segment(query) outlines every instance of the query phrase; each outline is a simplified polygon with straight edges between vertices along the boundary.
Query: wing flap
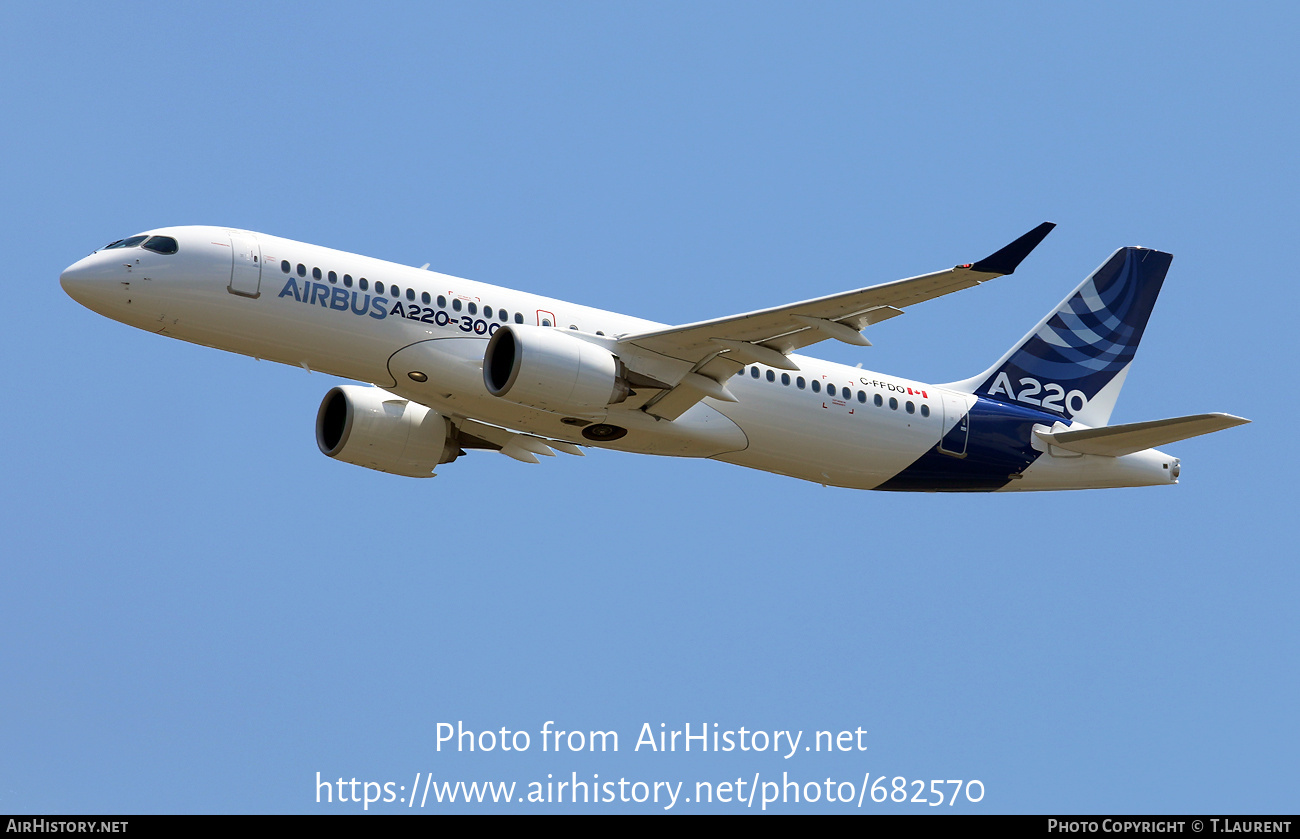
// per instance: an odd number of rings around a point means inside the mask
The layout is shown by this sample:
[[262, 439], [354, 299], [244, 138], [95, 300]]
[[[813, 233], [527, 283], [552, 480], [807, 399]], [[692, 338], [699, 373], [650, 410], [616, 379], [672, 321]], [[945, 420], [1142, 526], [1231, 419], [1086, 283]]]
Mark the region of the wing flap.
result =
[[459, 418], [453, 420], [459, 430], [495, 448], [502, 454], [525, 463], [538, 463], [537, 455], [553, 456], [556, 450], [572, 455], [583, 456], [581, 449], [572, 443], [544, 438], [528, 434], [522, 434], [474, 420]]

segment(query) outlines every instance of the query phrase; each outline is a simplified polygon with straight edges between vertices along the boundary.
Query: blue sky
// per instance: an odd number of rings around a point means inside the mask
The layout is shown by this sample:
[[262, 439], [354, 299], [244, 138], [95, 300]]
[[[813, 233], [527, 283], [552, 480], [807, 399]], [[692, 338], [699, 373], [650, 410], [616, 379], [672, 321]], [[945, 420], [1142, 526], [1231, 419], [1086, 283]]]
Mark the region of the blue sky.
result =
[[[667, 781], [776, 780], [980, 779], [986, 797], [965, 812], [1295, 812], [1297, 683], [1294, 451], [1277, 437], [1295, 417], [1296, 11], [1282, 4], [1093, 4], [1068, 10], [1031, 5], [511, 4], [284, 7], [51, 4], [10, 10], [0, 60], [3, 228], [12, 264], [1, 345], [12, 369], [3, 427], [5, 584], [0, 630], [0, 810], [15, 812], [356, 812], [362, 804], [317, 804], [316, 776], [411, 785], [418, 771], [448, 781]], [[979, 258], [1045, 219], [1060, 225], [1014, 276], [924, 305], [872, 329], [872, 349], [818, 346], [819, 355], [925, 381], [953, 381], [983, 370], [1119, 245], [1158, 247], [1176, 256], [1113, 422], [1227, 410], [1255, 423], [1166, 448], [1184, 461], [1180, 487], [1002, 496], [865, 493], [827, 488], [725, 465], [598, 452], [531, 466], [476, 452], [422, 482], [369, 472], [321, 457], [311, 435], [317, 404], [336, 379], [152, 336], [85, 311], [58, 288], [59, 270], [107, 241], [155, 226], [199, 223], [249, 228], [672, 323], [699, 320], [905, 277]], [[655, 753], [633, 747], [643, 724], [755, 730], [868, 730], [863, 753]], [[527, 752], [458, 753], [436, 748], [439, 722], [531, 732]], [[617, 730], [618, 753], [542, 753], [539, 731]], [[558, 811], [571, 805], [433, 806], [377, 805], [378, 812]], [[776, 812], [859, 810], [825, 800], [771, 805]], [[661, 804], [612, 802], [577, 810], [656, 812]], [[929, 812], [923, 804], [866, 803], [861, 812]]]

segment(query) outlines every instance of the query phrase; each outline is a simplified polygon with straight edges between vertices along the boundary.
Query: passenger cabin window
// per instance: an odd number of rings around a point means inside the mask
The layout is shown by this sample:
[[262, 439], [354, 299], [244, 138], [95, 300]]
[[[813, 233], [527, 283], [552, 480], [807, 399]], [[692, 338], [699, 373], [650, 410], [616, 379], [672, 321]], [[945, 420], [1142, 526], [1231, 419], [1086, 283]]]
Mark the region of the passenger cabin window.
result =
[[281, 261], [281, 268], [282, 272], [286, 274], [290, 274], [292, 269], [291, 264], [286, 260]]
[[172, 237], [164, 236], [153, 236], [143, 243], [142, 248], [161, 254], [168, 255], [178, 253], [178, 245], [177, 240]]

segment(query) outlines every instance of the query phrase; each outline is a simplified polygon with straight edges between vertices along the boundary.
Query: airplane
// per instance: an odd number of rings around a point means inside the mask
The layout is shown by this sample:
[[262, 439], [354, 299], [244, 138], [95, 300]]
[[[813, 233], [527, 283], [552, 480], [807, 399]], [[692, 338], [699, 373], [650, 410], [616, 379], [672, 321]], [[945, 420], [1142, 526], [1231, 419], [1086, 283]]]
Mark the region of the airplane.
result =
[[315, 421], [319, 450], [333, 459], [396, 475], [427, 478], [471, 449], [495, 451], [523, 462], [594, 447], [665, 456], [708, 458], [830, 486], [897, 491], [1029, 491], [1176, 484], [1181, 461], [1153, 448], [1249, 422], [1222, 412], [1116, 425], [1107, 424], [1173, 257], [1157, 250], [1129, 246], [1117, 250], [994, 364], [971, 378], [945, 384], [924, 383], [800, 355], [795, 351], [827, 339], [870, 347], [863, 331], [917, 304], [1011, 274], [1055, 226], [1045, 222], [984, 259], [936, 272], [748, 313], [673, 326], [246, 230], [207, 226], [162, 227], [112, 242], [63, 270], [60, 284], [73, 299], [99, 314], [161, 335], [370, 384], [335, 386], [323, 398]]

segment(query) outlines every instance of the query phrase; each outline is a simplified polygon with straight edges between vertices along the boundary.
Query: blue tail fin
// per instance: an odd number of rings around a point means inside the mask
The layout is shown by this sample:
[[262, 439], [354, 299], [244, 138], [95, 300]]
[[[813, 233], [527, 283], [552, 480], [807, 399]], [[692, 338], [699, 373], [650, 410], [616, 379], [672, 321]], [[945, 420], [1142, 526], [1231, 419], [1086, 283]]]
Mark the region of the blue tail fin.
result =
[[980, 396], [1014, 404], [1026, 404], [1096, 428], [1107, 423], [1173, 257], [1167, 253], [1130, 246], [1117, 251], [995, 365], [983, 374], [953, 386]]

